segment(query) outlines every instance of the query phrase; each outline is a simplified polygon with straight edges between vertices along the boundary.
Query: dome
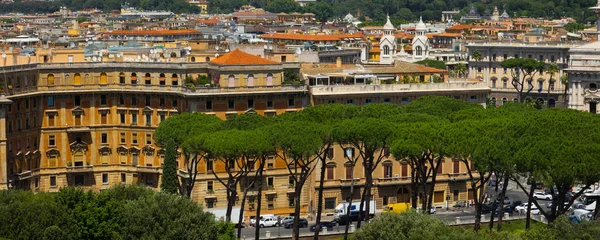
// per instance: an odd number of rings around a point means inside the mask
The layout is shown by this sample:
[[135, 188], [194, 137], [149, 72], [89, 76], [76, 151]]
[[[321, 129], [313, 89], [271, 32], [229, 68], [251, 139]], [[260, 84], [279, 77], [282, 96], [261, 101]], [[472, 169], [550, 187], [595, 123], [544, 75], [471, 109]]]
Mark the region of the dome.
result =
[[383, 28], [385, 30], [394, 30], [395, 28], [391, 22], [388, 14], [387, 19], [387, 21]]
[[419, 22], [416, 26], [415, 30], [418, 31], [426, 31], [427, 29], [427, 28], [423, 21], [422, 22], [422, 17], [420, 17], [420, 21]]

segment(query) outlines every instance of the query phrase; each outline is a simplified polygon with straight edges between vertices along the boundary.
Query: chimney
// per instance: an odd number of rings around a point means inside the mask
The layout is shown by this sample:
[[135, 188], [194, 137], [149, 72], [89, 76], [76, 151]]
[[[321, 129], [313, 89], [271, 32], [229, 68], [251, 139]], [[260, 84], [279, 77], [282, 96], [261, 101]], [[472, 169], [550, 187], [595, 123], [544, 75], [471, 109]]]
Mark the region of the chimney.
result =
[[342, 66], [342, 62], [341, 57], [337, 57], [336, 62], [336, 66], [337, 68], [341, 68]]

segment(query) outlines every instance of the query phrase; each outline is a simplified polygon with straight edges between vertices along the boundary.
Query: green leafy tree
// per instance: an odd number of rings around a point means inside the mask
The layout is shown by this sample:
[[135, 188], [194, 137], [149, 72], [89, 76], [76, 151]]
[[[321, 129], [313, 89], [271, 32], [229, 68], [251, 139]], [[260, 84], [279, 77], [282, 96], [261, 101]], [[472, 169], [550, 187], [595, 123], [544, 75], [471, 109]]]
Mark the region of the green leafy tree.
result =
[[216, 131], [219, 127], [222, 121], [217, 117], [213, 115], [208, 115], [201, 113], [183, 113], [169, 117], [159, 125], [154, 134], [155, 142], [163, 148], [170, 139], [181, 149], [184, 160], [185, 175], [182, 177], [180, 190], [180, 194], [190, 197], [195, 184], [198, 171], [198, 164], [206, 157], [206, 153], [203, 147], [203, 143], [211, 132]]
[[333, 6], [330, 5], [325, 2], [317, 2], [315, 3], [311, 3], [305, 7], [304, 8], [305, 11], [308, 12], [315, 14], [315, 19], [321, 22], [327, 22], [327, 20], [333, 17]]
[[[512, 79], [511, 83], [517, 92], [518, 94], [519, 102], [524, 102], [525, 97], [529, 96], [534, 87], [533, 82], [537, 73], [540, 73], [544, 70], [545, 64], [543, 61], [539, 61], [535, 59], [529, 58], [512, 58], [501, 62], [501, 66], [504, 68], [507, 68], [511, 70]], [[525, 86], [526, 82], [529, 83], [527, 87]]]
[[[323, 136], [326, 135], [326, 130], [321, 124], [305, 121], [282, 121], [271, 125], [271, 134], [274, 148], [273, 150], [286, 164], [290, 177], [294, 184], [294, 216], [301, 216], [300, 215], [300, 209], [302, 189], [307, 180], [314, 170], [314, 165], [318, 160], [319, 151], [322, 151], [323, 141]], [[293, 225], [292, 239], [299, 239], [299, 218], [295, 217]]]
[[461, 76], [462, 77], [467, 77], [468, 70], [466, 65], [462, 63], [460, 63], [455, 66], [454, 67], [454, 71], [460, 79]]
[[422, 60], [414, 63], [426, 66], [440, 69], [445, 70], [447, 69], [446, 64], [442, 61], [435, 60], [431, 59], [425, 59], [427, 60]]
[[300, 5], [296, 2], [292, 0], [272, 0], [265, 6], [264, 7], [265, 10], [275, 13], [282, 13], [280, 12], [289, 13], [302, 11]]
[[166, 152], [165, 150], [165, 155], [163, 167], [162, 181], [160, 186], [162, 191], [168, 193], [173, 194], [177, 194], [179, 191], [179, 182], [177, 174], [177, 147], [173, 140], [168, 140], [165, 146]]

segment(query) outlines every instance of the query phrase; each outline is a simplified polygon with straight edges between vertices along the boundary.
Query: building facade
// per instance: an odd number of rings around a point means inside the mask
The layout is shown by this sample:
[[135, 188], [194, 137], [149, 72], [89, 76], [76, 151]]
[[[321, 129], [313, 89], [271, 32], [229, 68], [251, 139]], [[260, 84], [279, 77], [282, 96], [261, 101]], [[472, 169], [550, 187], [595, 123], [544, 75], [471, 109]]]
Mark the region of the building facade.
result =
[[[267, 60], [238, 50], [234, 50], [209, 62], [194, 63], [44, 63], [3, 67], [4, 98], [0, 98], [0, 122], [6, 130], [6, 136], [0, 134], [1, 171], [0, 187], [26, 189], [34, 191], [58, 191], [61, 187], [76, 186], [96, 191], [118, 184], [139, 183], [158, 189], [160, 185], [164, 152], [153, 140], [153, 133], [160, 123], [172, 115], [184, 112], [199, 112], [216, 115], [223, 120], [232, 115], [250, 112], [270, 116], [299, 110], [310, 105], [334, 102], [360, 105], [378, 102], [404, 104], [423, 95], [443, 95], [483, 103], [490, 89], [482, 83], [385, 84], [387, 71], [375, 74], [373, 82], [361, 82], [350, 85], [331, 86], [283, 85], [284, 71], [297, 71], [301, 69], [299, 63], [283, 63]], [[273, 156], [266, 160], [262, 207], [264, 213], [289, 214], [294, 211], [293, 185], [285, 162]], [[225, 193], [215, 175], [226, 176], [223, 162], [209, 160], [200, 162], [192, 199], [208, 208], [224, 208], [227, 204]], [[409, 182], [405, 175], [407, 166], [390, 158], [375, 172], [376, 186], [374, 198], [380, 207], [386, 203], [405, 201], [406, 187]], [[336, 146], [327, 165], [326, 206], [343, 201], [349, 177], [345, 173], [344, 149]], [[442, 182], [436, 189], [434, 203], [439, 206], [439, 196], [456, 196], [455, 201], [466, 200], [468, 196], [463, 166], [447, 160], [440, 171]], [[318, 186], [316, 170], [301, 195], [302, 213], [311, 213], [315, 211], [317, 195], [313, 190]], [[246, 216], [252, 216], [257, 204], [256, 200], [257, 188], [249, 192]], [[195, 78], [200, 75], [209, 78], [210, 84], [198, 86], [187, 84], [185, 79]], [[352, 177], [365, 184], [360, 168], [356, 168]], [[180, 157], [178, 164], [181, 175], [185, 162]], [[438, 74], [425, 71], [411, 74]], [[403, 69], [400, 65], [389, 69]], [[241, 185], [251, 182], [244, 180]]]
[[[498, 44], [489, 43], [485, 44], [467, 44], [469, 58], [468, 65], [468, 77], [486, 83], [491, 89], [490, 99], [492, 103], [498, 106], [511, 101], [518, 102], [518, 93], [512, 84], [512, 80], [511, 69], [503, 68], [501, 65], [502, 61], [514, 58], [532, 58], [550, 64], [556, 64], [560, 70], [553, 76], [544, 72], [535, 74], [535, 78], [525, 82], [524, 90], [524, 94], [529, 88], [533, 89], [527, 97], [549, 106], [564, 106], [564, 92], [565, 86], [560, 81], [560, 77], [565, 74], [564, 69], [568, 68], [569, 58], [569, 49], [574, 46], [565, 44], [543, 45], [524, 45], [520, 43], [500, 43]], [[482, 60], [476, 60], [472, 58], [474, 52], [477, 52], [482, 56]]]

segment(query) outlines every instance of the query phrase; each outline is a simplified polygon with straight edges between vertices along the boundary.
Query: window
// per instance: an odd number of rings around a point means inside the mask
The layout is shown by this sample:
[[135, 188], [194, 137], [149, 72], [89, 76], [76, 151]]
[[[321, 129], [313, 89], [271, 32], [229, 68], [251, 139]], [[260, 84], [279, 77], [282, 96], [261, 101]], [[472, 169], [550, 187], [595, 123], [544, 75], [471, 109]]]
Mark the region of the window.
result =
[[555, 60], [555, 56], [553, 55], [551, 55], [551, 62], [553, 62], [554, 64]]
[[208, 100], [209, 101], [206, 101], [205, 105], [207, 110], [212, 110], [213, 106], [212, 105], [212, 101]]
[[391, 163], [387, 163], [389, 164], [384, 164], [384, 170], [383, 168], [384, 172], [384, 177], [387, 178], [391, 178], [393, 174], [392, 165]]
[[503, 60], [507, 60], [507, 54], [504, 54], [503, 56]]
[[148, 94], [148, 96], [145, 96], [145, 106], [150, 106], [151, 104], [151, 98]]
[[206, 166], [207, 172], [212, 172], [213, 170], [213, 160], [209, 159], [207, 159], [206, 162]]
[[275, 156], [268, 156], [267, 159], [267, 169], [271, 169], [274, 168]]
[[267, 184], [268, 188], [272, 189], [274, 186], [274, 178], [272, 177], [268, 177], [267, 180]]
[[267, 103], [267, 108], [273, 108], [273, 101], [272, 100], [268, 100]]
[[507, 74], [508, 70], [507, 68], [503, 68], [503, 73], [506, 74]]
[[125, 173], [121, 173], [121, 181], [122, 183], [126, 183], [126, 174]]
[[327, 151], [327, 158], [332, 159], [333, 159], [334, 155], [334, 149], [332, 148], [328, 148]]
[[254, 76], [253, 74], [249, 74], [247, 80], [247, 86], [254, 86]]
[[[48, 125], [51, 126], [55, 126], [55, 119], [54, 115], [48, 115]], [[12, 128], [11, 126], [9, 129]]]
[[51, 86], [55, 84], [55, 79], [53, 74], [48, 74], [47, 77], [47, 85], [50, 85]]
[[295, 183], [294, 176], [290, 175], [288, 178], [288, 181], [289, 187], [294, 187], [295, 185]]
[[120, 124], [125, 124], [126, 122], [125, 113], [121, 113], [119, 114], [120, 116]]
[[335, 209], [336, 205], [337, 205], [337, 201], [335, 197], [330, 197], [332, 198], [326, 198], [324, 199], [325, 205], [325, 209]]
[[519, 57], [518, 53], [517, 55], [516, 53], [514, 56], [515, 59], [518, 59]]
[[133, 125], [137, 125], [137, 113], [133, 113], [131, 114], [132, 118], [131, 124]]
[[477, 101], [477, 96], [475, 95], [471, 95], [470, 98], [471, 101]]
[[537, 60], [542, 61], [543, 61], [543, 55], [539, 55], [539, 59]]
[[152, 145], [152, 134], [146, 134], [146, 145]]
[[366, 105], [367, 104], [368, 104], [372, 103], [372, 99], [368, 98], [365, 100]]
[[508, 79], [504, 78], [503, 80], [502, 78], [503, 83], [502, 87], [505, 88], [509, 87], [508, 86], [507, 83]]
[[119, 75], [119, 83], [121, 84], [125, 84], [125, 74], [121, 72]]
[[288, 106], [290, 107], [294, 107], [295, 105], [295, 99], [293, 98], [289, 98], [288, 101]]
[[334, 179], [334, 175], [335, 165], [333, 164], [328, 164], [326, 167], [326, 179], [328, 180], [332, 180]]
[[496, 84], [497, 80], [496, 79], [492, 79], [492, 88], [496, 88]]
[[597, 84], [593, 83], [590, 83], [589, 86], [589, 90], [594, 91], [598, 90], [597, 89]]
[[51, 146], [56, 146], [56, 139], [55, 135], [49, 135], [48, 145]]
[[287, 60], [287, 56], [281, 56], [281, 62], [286, 62]]
[[253, 108], [254, 107], [254, 103], [253, 99], [248, 99], [248, 104], [247, 102], [248, 108]]
[[348, 99], [346, 102], [346, 104], [354, 104], [354, 100], [352, 99]]
[[196, 58], [195, 57], [191, 57], [191, 62], [196, 62]]
[[438, 174], [442, 174], [443, 172], [443, 163], [440, 163], [438, 164], [436, 169]]
[[460, 161], [454, 161], [453, 164], [453, 173], [457, 174], [458, 173], [460, 172]]
[[126, 143], [126, 139], [125, 134], [126, 133], [122, 132], [120, 134], [120, 142], [121, 144], [125, 144]]
[[401, 176], [403, 177], [407, 177], [408, 175], [408, 164], [406, 162], [402, 162], [401, 167]]
[[492, 69], [492, 73], [495, 74], [496, 74], [497, 70], [497, 68], [495, 67], [493, 68]]
[[235, 87], [235, 76], [233, 75], [229, 75], [228, 80], [228, 87], [233, 88], [231, 87]]
[[84, 185], [85, 183], [85, 176], [83, 175], [75, 175], [75, 185]]
[[177, 99], [173, 99], [172, 102], [172, 107], [175, 108], [178, 106], [178, 102]]
[[344, 149], [344, 156], [345, 158], [349, 158], [352, 159], [354, 155], [355, 152], [354, 148], [350, 147]]
[[146, 85], [150, 85], [151, 83], [151, 75], [150, 73], [146, 73], [145, 76], [145, 83]]
[[138, 143], [138, 137], [137, 133], [132, 133], [132, 143], [133, 145], [137, 145]]
[[389, 98], [385, 98], [384, 101], [384, 103], [391, 103], [391, 99]]
[[272, 86], [273, 84], [273, 74], [269, 73], [267, 75], [267, 81], [266, 85], [268, 86]]
[[351, 163], [349, 162], [345, 164], [345, 179], [352, 179], [353, 177], [353, 168]]
[[152, 116], [153, 115], [149, 114], [144, 115], [146, 116], [146, 126], [151, 126], [152, 122]]
[[108, 184], [109, 182], [108, 175], [107, 173], [103, 173], [102, 176], [102, 183], [104, 184]]
[[518, 99], [517, 98], [513, 98], [513, 102], [516, 103], [518, 103]]
[[418, 46], [415, 48], [416, 52], [416, 56], [422, 56], [423, 54], [423, 50], [421, 46]]
[[228, 109], [234, 109], [234, 100], [230, 99], [229, 101], [228, 99]]
[[107, 99], [106, 95], [101, 95], [100, 98], [100, 104], [103, 105], [107, 105]]
[[108, 142], [108, 134], [106, 133], [102, 133], [101, 136], [101, 143], [103, 144], [107, 144]]
[[207, 181], [207, 191], [210, 193], [214, 192], [213, 181]]
[[492, 56], [492, 60], [495, 61], [496, 61], [496, 56], [497, 58], [496, 54], [493, 54]]
[[480, 67], [478, 67], [477, 70], [480, 74], [482, 72], [482, 68]]
[[131, 106], [133, 107], [137, 106], [137, 98], [134, 96], [132, 96], [131, 101]]
[[106, 113], [102, 113], [101, 116], [101, 124], [107, 124], [107, 115]]
[[50, 176], [50, 187], [54, 187], [58, 186], [56, 184], [56, 176]]
[[[390, 53], [390, 51], [389, 46], [385, 45], [383, 48], [383, 55], [389, 55]], [[417, 48], [419, 48], [418, 46]]]
[[48, 107], [54, 107], [55, 105], [54, 101], [54, 97], [52, 96], [48, 96], [47, 100], [48, 104]]

